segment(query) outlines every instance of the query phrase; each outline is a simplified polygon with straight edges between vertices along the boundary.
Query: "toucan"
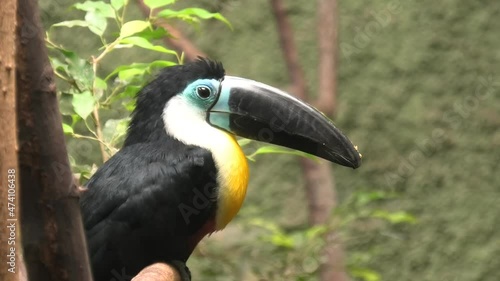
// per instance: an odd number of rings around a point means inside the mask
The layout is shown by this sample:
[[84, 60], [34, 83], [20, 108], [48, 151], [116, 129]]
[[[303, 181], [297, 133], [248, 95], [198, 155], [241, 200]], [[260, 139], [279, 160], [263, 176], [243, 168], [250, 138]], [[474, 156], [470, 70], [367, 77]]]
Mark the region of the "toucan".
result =
[[81, 208], [91, 264], [95, 281], [128, 280], [148, 265], [158, 262], [170, 263], [178, 270], [183, 280], [190, 280], [190, 273], [185, 263], [200, 240], [208, 234], [224, 229], [238, 212], [245, 198], [249, 176], [249, 169], [246, 158], [237, 141], [236, 136], [274, 144], [302, 151], [354, 169], [361, 165], [360, 155], [349, 139], [323, 114], [311, 106], [276, 88], [251, 80], [226, 75], [222, 63], [201, 57], [193, 62], [167, 68], [161, 71], [155, 79], [139, 91], [122, 149], [102, 165], [86, 184], [87, 190], [81, 197]]

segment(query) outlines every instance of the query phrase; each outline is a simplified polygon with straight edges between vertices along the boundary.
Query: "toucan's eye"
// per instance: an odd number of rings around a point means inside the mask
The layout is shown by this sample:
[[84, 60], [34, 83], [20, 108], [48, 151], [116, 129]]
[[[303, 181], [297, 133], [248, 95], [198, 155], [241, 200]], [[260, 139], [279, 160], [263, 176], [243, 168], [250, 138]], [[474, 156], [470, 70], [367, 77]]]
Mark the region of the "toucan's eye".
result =
[[200, 86], [196, 88], [196, 92], [199, 97], [203, 99], [207, 99], [211, 94], [211, 89], [205, 86]]

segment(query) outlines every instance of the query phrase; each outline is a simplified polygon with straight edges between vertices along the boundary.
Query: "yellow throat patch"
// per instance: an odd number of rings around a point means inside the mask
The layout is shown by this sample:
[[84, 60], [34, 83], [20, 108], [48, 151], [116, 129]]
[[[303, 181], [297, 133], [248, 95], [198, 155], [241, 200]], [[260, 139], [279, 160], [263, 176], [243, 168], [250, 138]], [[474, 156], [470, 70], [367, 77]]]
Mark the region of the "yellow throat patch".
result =
[[249, 170], [247, 160], [241, 148], [234, 137], [234, 136], [224, 132], [227, 136], [227, 141], [224, 141], [224, 146], [216, 152], [215, 151], [214, 156], [218, 170], [218, 177], [219, 191], [217, 203], [216, 222], [216, 230], [221, 230], [235, 217], [242, 205], [246, 194], [249, 178]]

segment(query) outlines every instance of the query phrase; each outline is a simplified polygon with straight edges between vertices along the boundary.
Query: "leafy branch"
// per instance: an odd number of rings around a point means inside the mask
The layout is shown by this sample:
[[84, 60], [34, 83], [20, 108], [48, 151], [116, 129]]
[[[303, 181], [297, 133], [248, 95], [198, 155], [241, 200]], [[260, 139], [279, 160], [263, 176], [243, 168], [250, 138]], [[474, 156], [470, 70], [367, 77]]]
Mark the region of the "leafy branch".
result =
[[[51, 52], [50, 58], [55, 74], [65, 86], [58, 92], [63, 120], [63, 129], [66, 135], [78, 141], [83, 140], [92, 141], [99, 146], [101, 161], [106, 161], [118, 150], [126, 133], [128, 118], [114, 119], [107, 118], [112, 108], [131, 112], [134, 107], [134, 97], [151, 74], [162, 68], [182, 63], [183, 54], [156, 44], [155, 41], [169, 36], [169, 31], [162, 27], [156, 27], [153, 23], [160, 21], [171, 21], [178, 20], [193, 24], [199, 24], [202, 20], [215, 19], [231, 27], [230, 23], [220, 13], [214, 13], [198, 8], [188, 8], [179, 10], [171, 9], [175, 1], [171, 0], [149, 0], [144, 2], [151, 12], [142, 20], [128, 20], [126, 16], [131, 1], [125, 0], [111, 0], [109, 1], [87, 1], [74, 4], [72, 8], [85, 12], [84, 18], [68, 20], [54, 24], [46, 34], [46, 44]], [[86, 57], [57, 43], [51, 38], [56, 28], [85, 28], [100, 39], [101, 45], [90, 57]], [[118, 49], [131, 49], [137, 48], [156, 53], [163, 59], [145, 63], [130, 62], [117, 67], [108, 73], [102, 73], [102, 63], [111, 53]], [[90, 167], [72, 160], [73, 168], [88, 177]], [[114, 24], [118, 31], [114, 33], [110, 25]]]

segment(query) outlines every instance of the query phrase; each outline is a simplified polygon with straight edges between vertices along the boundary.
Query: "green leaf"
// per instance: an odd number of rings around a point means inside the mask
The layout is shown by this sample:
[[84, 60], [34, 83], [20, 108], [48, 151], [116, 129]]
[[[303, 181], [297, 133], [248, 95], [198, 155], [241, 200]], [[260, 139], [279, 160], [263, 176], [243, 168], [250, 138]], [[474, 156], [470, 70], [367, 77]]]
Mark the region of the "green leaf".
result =
[[135, 108], [136, 103], [135, 102], [133, 99], [131, 99], [127, 101], [122, 103], [122, 104], [127, 111], [132, 112]]
[[176, 63], [169, 61], [159, 60], [148, 63], [135, 63], [128, 65], [123, 65], [118, 67], [111, 73], [105, 78], [106, 81], [115, 75], [125, 70], [134, 69], [140, 69], [143, 73], [147, 72], [151, 72], [152, 69], [169, 67], [170, 66], [176, 65]]
[[115, 18], [115, 12], [112, 6], [109, 4], [102, 1], [88, 1], [81, 3], [77, 3], [73, 6], [77, 9], [80, 10], [87, 12], [91, 12], [97, 15], [98, 16], [106, 18]]
[[110, 99], [110, 103], [112, 103], [118, 100], [122, 100], [124, 101], [129, 99], [133, 100], [138, 92], [142, 89], [142, 87], [137, 85], [134, 85], [128, 84], [123, 91], [115, 95]]
[[242, 138], [237, 141], [240, 146], [242, 147], [251, 143], [252, 141], [253, 140]]
[[274, 234], [276, 235], [272, 235], [270, 241], [273, 245], [290, 249], [293, 249], [295, 246], [295, 242], [292, 237], [286, 236], [288, 235], [278, 234]]
[[98, 77], [96, 77], [95, 80], [95, 85], [97, 89], [106, 90], [107, 88], [107, 83], [102, 79]]
[[92, 12], [87, 12], [86, 16], [85, 17], [85, 21], [88, 22], [89, 26], [88, 25], [89, 30], [99, 36], [103, 35], [107, 27], [107, 22], [106, 18], [96, 13]]
[[132, 98], [136, 96], [136, 95], [142, 88], [143, 87], [139, 86], [130, 85], [126, 87], [124, 92], [122, 93], [123, 97], [128, 97]]
[[65, 77], [65, 79], [69, 79], [70, 74], [68, 70], [68, 64], [61, 61], [57, 58], [53, 57], [49, 57], [51, 64], [55, 73], [61, 76]]
[[150, 9], [154, 9], [160, 7], [168, 5], [175, 3], [175, 0], [144, 0], [144, 4], [146, 4]]
[[57, 58], [53, 57], [49, 57], [51, 64], [54, 69], [60, 68], [64, 70], [65, 69], [67, 68], [67, 64], [64, 63]]
[[378, 210], [373, 213], [372, 216], [378, 218], [386, 220], [393, 224], [405, 223], [409, 223], [412, 224], [416, 223], [416, 218], [410, 214], [406, 212], [402, 211], [396, 212], [391, 212], [393, 213], [383, 210]]
[[111, 0], [110, 3], [113, 9], [116, 11], [120, 10], [125, 4], [125, 1], [127, 0]]
[[71, 117], [72, 121], [72, 125], [73, 127], [76, 123], [82, 119], [78, 114], [72, 114]]
[[170, 61], [161, 60], [157, 60], [150, 63], [149, 64], [149, 70], [157, 68], [163, 68], [172, 66], [177, 65], [177, 63]]
[[372, 270], [365, 268], [354, 268], [350, 270], [350, 271], [353, 276], [363, 280], [366, 281], [377, 281], [381, 280], [381, 275], [376, 272]]
[[152, 40], [161, 39], [167, 36], [169, 34], [168, 33], [165, 29], [161, 27], [156, 27], [158, 28], [151, 29], [149, 28], [144, 30], [140, 32], [135, 34], [135, 36], [144, 38], [145, 39], [150, 41]]
[[129, 118], [126, 118], [122, 119], [111, 119], [107, 120], [103, 128], [103, 133], [104, 141], [114, 146], [115, 145], [122, 140], [126, 133], [129, 121]]
[[81, 118], [86, 119], [92, 112], [94, 108], [95, 102], [95, 100], [90, 91], [85, 91], [84, 93], [78, 94], [73, 95], [72, 103], [74, 110]]
[[120, 80], [124, 81], [128, 81], [132, 80], [135, 76], [144, 75], [144, 74], [146, 71], [146, 69], [144, 68], [129, 68], [131, 69], [126, 69], [119, 72], [118, 71], [118, 76]]
[[76, 112], [74, 112], [72, 103], [73, 95], [65, 93], [62, 93], [59, 98], [59, 108], [62, 115], [68, 115], [68, 116], [73, 114]]
[[305, 232], [305, 236], [309, 239], [318, 237], [324, 234], [328, 231], [328, 227], [325, 225], [315, 225], [317, 226], [313, 226], [310, 228]]
[[250, 220], [249, 223], [251, 225], [257, 226], [267, 230], [274, 234], [282, 234], [283, 232], [278, 225], [274, 222], [270, 221], [260, 218], [254, 218]]
[[66, 124], [63, 123], [62, 126], [64, 134], [71, 135], [75, 134], [74, 133], [73, 129], [70, 125]]
[[269, 154], [273, 153], [280, 154], [287, 154], [299, 156], [307, 158], [314, 160], [317, 160], [316, 157], [310, 154], [299, 151], [276, 146], [263, 146], [258, 149], [253, 153], [246, 157], [252, 161], [255, 161], [255, 157], [258, 155], [263, 154]]
[[54, 69], [57, 73], [61, 74], [73, 82], [77, 85], [78, 91], [82, 91], [86, 89], [90, 90], [92, 87], [94, 76], [92, 66], [89, 61], [81, 58], [75, 53], [71, 51], [66, 50], [62, 48], [53, 48], [61, 53], [64, 57], [64, 62], [62, 62], [57, 59], [51, 59], [51, 63], [53, 63]]
[[369, 192], [365, 192], [359, 191], [361, 192], [357, 192], [353, 195], [356, 203], [358, 206], [362, 206], [366, 205], [371, 202], [380, 200], [387, 199], [394, 197], [394, 196], [389, 194], [385, 192], [377, 191]]
[[81, 20], [68, 20], [70, 21], [65, 21], [54, 24], [53, 27], [67, 27], [71, 28], [76, 26], [83, 27], [88, 27], [89, 25], [89, 23], [85, 21]]
[[120, 38], [124, 38], [133, 35], [142, 31], [150, 26], [150, 23], [146, 21], [134, 20], [135, 21], [130, 21], [125, 23], [122, 27], [120, 31]]
[[88, 24], [88, 28], [94, 33], [99, 36], [102, 36], [107, 27], [107, 22], [106, 18], [115, 18], [115, 12], [112, 6], [102, 1], [87, 1], [83, 3], [78, 3], [74, 5], [75, 8], [86, 12], [85, 20]]
[[119, 66], [105, 78], [105, 81], [109, 80], [110, 78], [119, 73], [125, 70], [133, 69], [137, 69], [146, 70], [144, 69], [148, 66], [147, 65], [146, 63], [131, 63], [133, 64]]
[[131, 44], [131, 45], [150, 50], [169, 54], [177, 55], [176, 51], [164, 48], [164, 47], [157, 45], [153, 45], [152, 43], [145, 39], [141, 37], [136, 36], [132, 36], [124, 39], [120, 40], [120, 44]]
[[198, 8], [187, 8], [182, 10], [176, 11], [168, 9], [164, 9], [157, 14], [158, 17], [167, 18], [173, 18], [188, 19], [188, 21], [190, 17], [197, 17], [203, 19], [216, 19], [223, 22], [227, 25], [232, 29], [232, 27], [229, 21], [219, 13], [212, 13], [204, 9]]

